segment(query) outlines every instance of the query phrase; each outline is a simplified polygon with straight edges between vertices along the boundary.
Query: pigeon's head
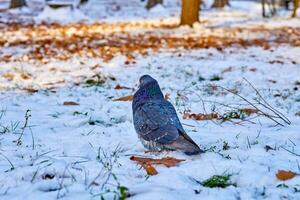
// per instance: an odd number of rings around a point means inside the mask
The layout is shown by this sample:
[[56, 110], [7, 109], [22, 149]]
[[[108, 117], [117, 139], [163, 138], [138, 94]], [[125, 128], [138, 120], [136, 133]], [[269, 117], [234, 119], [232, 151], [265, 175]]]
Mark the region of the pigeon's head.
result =
[[148, 75], [144, 75], [140, 77], [139, 82], [139, 88], [134, 95], [133, 100], [133, 105], [137, 106], [144, 103], [148, 101], [155, 100], [160, 100], [164, 98], [159, 86], [158, 82], [155, 79]]
[[139, 82], [139, 86], [140, 88], [148, 84], [154, 83], [152, 84], [158, 84], [156, 80], [149, 75], [144, 75], [140, 77]]

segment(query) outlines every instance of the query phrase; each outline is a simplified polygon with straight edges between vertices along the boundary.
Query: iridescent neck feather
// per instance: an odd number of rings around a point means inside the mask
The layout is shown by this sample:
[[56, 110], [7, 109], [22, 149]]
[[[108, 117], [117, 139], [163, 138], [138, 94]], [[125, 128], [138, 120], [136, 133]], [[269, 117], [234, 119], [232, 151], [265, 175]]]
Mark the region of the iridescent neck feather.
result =
[[164, 98], [159, 86], [157, 82], [156, 81], [152, 81], [154, 82], [151, 82], [142, 86], [134, 95], [133, 102], [133, 107], [136, 107], [148, 101], [155, 100], [160, 100]]

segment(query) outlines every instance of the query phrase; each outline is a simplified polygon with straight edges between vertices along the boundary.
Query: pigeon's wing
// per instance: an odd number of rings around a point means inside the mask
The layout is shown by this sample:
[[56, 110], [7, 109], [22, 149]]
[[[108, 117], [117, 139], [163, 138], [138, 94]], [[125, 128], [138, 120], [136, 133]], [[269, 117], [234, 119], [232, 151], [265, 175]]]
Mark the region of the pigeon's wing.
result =
[[144, 140], [149, 141], [153, 141], [157, 142], [161, 144], [167, 144], [171, 143], [176, 140], [179, 136], [179, 131], [176, 124], [180, 123], [175, 110], [171, 103], [165, 100], [161, 100], [157, 101], [148, 102], [144, 104], [140, 107], [135, 110], [134, 117], [135, 118], [134, 122], [135, 128], [138, 133]]
[[175, 109], [173, 105], [168, 101], [164, 100], [162, 106], [164, 107], [164, 111], [166, 112], [169, 117], [169, 123], [175, 126], [176, 126], [177, 129], [181, 132], [185, 132], [178, 117]]

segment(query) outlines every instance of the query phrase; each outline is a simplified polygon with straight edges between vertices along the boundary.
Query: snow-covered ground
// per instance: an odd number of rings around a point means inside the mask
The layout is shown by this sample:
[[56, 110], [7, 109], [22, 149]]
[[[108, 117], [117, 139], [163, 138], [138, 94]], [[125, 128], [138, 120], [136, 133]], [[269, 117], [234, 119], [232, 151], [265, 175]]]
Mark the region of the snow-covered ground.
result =
[[[300, 199], [300, 179], [299, 175], [288, 181], [280, 181], [275, 177], [278, 170], [292, 171], [300, 175], [300, 115], [300, 82], [300, 72], [299, 19], [293, 20], [283, 17], [265, 20], [259, 17], [259, 4], [248, 2], [232, 2], [233, 8], [203, 12], [203, 24], [196, 24], [194, 28], [183, 27], [179, 28], [174, 27], [180, 10], [178, 1], [166, 1], [172, 7], [156, 8], [156, 14], [150, 14], [146, 11], [127, 17], [128, 10], [121, 10], [111, 18], [107, 17], [104, 25], [91, 23], [85, 28], [78, 32], [74, 23], [48, 30], [43, 27], [15, 27], [5, 24], [0, 24], [4, 31], [0, 33], [0, 127], [0, 199], [102, 199], [113, 199], [120, 194], [119, 186], [128, 187], [129, 199], [295, 199]], [[137, 87], [139, 77], [144, 74], [149, 74], [156, 78], [165, 94], [170, 94], [169, 100], [175, 107], [187, 133], [207, 152], [196, 156], [187, 156], [179, 152], [146, 153], [133, 128], [131, 101], [112, 101], [117, 98], [133, 94]], [[249, 104], [237, 96], [219, 87], [224, 87], [254, 102], [258, 95], [247, 81], [254, 85], [266, 101], [290, 119], [291, 125], [280, 126], [264, 116], [247, 117], [250, 121], [235, 119], [221, 123], [215, 120], [203, 121], [195, 121], [191, 119], [183, 119], [183, 112], [188, 111], [195, 113], [229, 113], [240, 108], [250, 108]], [[111, 58], [106, 60], [100, 55], [90, 55], [88, 49], [67, 58], [58, 56], [48, 57], [47, 50], [52, 49], [51, 42], [66, 43], [67, 38], [72, 38], [86, 48], [85, 33], [88, 42], [103, 50], [101, 44], [107, 45], [107, 51], [116, 51]], [[175, 167], [155, 166], [158, 172], [157, 176], [148, 176], [141, 167], [129, 159], [133, 155], [157, 158], [169, 156], [186, 160]], [[190, 48], [182, 48], [186, 43], [177, 41], [175, 48], [169, 48], [170, 38], [196, 38], [200, 35], [207, 38], [212, 35], [216, 37], [224, 36], [233, 43], [220, 49], [213, 44], [206, 48], [194, 46]], [[139, 51], [127, 53], [128, 43], [124, 47], [112, 42], [114, 36], [118, 39], [131, 38], [133, 43], [138, 36], [143, 34], [150, 38], [161, 38], [161, 48], [149, 46], [142, 50], [141, 44], [136, 44]], [[230, 175], [231, 182], [236, 185], [223, 188], [206, 188], [199, 183], [214, 175]], [[262, 39], [253, 45], [239, 46], [234, 37], [246, 40]], [[47, 15], [53, 17], [53, 11], [41, 11], [31, 18], [39, 20]], [[68, 45], [60, 45], [58, 51], [64, 55], [73, 51]], [[115, 23], [120, 21], [128, 25], [110, 24], [112, 19]], [[118, 85], [125, 86], [130, 89], [114, 89]], [[38, 54], [30, 52], [39, 48]], [[288, 31], [284, 39], [280, 36]], [[71, 102], [78, 105], [64, 105]], [[1, 19], [10, 16], [3, 14]], [[167, 16], [162, 10], [170, 12]], [[145, 4], [140, 3], [139, 10]], [[171, 29], [165, 28], [170, 23]], [[135, 18], [140, 24], [135, 23]], [[110, 38], [109, 42], [104, 40]]]

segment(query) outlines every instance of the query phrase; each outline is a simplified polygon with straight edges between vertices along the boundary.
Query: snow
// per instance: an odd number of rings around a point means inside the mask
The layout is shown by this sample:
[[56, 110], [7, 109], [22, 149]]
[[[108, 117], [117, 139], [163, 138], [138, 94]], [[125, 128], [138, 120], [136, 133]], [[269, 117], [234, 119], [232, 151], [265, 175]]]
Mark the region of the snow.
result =
[[[12, 55], [20, 60], [0, 62], [0, 133], [0, 190], [1, 200], [25, 199], [98, 199], [102, 195], [107, 199], [113, 199], [118, 185], [127, 187], [132, 199], [242, 199], [300, 199], [300, 193], [293, 188], [299, 188], [300, 176], [287, 181], [278, 181], [275, 176], [278, 170], [289, 170], [299, 174], [300, 134], [300, 117], [294, 114], [300, 111], [299, 93], [300, 87], [295, 82], [300, 80], [300, 47], [289, 44], [275, 45], [268, 49], [256, 46], [244, 48], [236, 46], [227, 47], [220, 51], [214, 48], [188, 49], [179, 48], [175, 49], [162, 48], [157, 51], [149, 50], [147, 55], [135, 54], [135, 63], [126, 64], [126, 56], [118, 54], [111, 60], [105, 61], [98, 57], [79, 56], [75, 55], [66, 60], [49, 59], [47, 63], [32, 59], [23, 59], [35, 47], [0, 45], [0, 53]], [[112, 101], [113, 99], [132, 94], [137, 89], [138, 79], [142, 74], [149, 74], [158, 80], [163, 92], [170, 94], [170, 101], [175, 107], [187, 133], [207, 152], [197, 156], [187, 156], [180, 152], [146, 153], [133, 128], [131, 102]], [[111, 28], [87, 29], [91, 32], [101, 30], [102, 34], [118, 33], [143, 34], [150, 32], [157, 35], [167, 34], [178, 37], [220, 35], [226, 34], [225, 26], [250, 27], [258, 27], [262, 24], [266, 27], [300, 27], [299, 22], [280, 17], [275, 20], [265, 20], [247, 10], [247, 2], [233, 2], [233, 7], [222, 11], [205, 11], [204, 22], [197, 24], [192, 28], [186, 27], [169, 29], [153, 28], [148, 24], [174, 23], [179, 16], [171, 16], [179, 5], [174, 3], [170, 12], [166, 5], [157, 7], [149, 11], [144, 10], [136, 11], [137, 17], [121, 10], [114, 16], [103, 21], [128, 21], [132, 24], [134, 19], [142, 23], [121, 28], [117, 26]], [[253, 99], [258, 96], [245, 79], [254, 85], [271, 105], [288, 117], [292, 124], [284, 126], [274, 126], [274, 122], [262, 116], [240, 125], [229, 122], [219, 123], [215, 121], [197, 121], [182, 118], [184, 111], [189, 109], [194, 113], [200, 113], [216, 111], [223, 113], [232, 109], [221, 105], [249, 107], [238, 96], [219, 90], [212, 89], [211, 84], [237, 90], [240, 94], [248, 99]], [[159, 175], [149, 177], [142, 168], [129, 159], [132, 154], [156, 158], [170, 156], [186, 160], [175, 167], [156, 166]], [[79, 11], [67, 9], [54, 10], [46, 8], [33, 18], [67, 23], [80, 21], [88, 15], [77, 15]], [[206, 188], [197, 183], [216, 175], [231, 174], [231, 181], [237, 185], [225, 188]], [[1, 40], [13, 44], [17, 41], [25, 41], [31, 38], [25, 28], [17, 31], [8, 31], [0, 33]], [[43, 35], [33, 34], [35, 40], [63, 38], [58, 30], [49, 30]], [[106, 78], [101, 86], [90, 86], [84, 83], [96, 74]], [[242, 38], [262, 38], [264, 34], [244, 31], [235, 36]], [[30, 115], [19, 146], [16, 142], [21, 135], [25, 121], [26, 110]], [[73, 29], [71, 24], [65, 35], [82, 34]], [[117, 84], [133, 88], [118, 90], [114, 89]], [[67, 101], [76, 102], [80, 105], [70, 106], [62, 105]], [[221, 81], [209, 81], [215, 75], [222, 77]], [[257, 10], [257, 4], [251, 3], [249, 10]], [[222, 27], [214, 32], [206, 27]], [[12, 81], [3, 75], [13, 74]], [[224, 143], [228, 143], [229, 149], [223, 150]], [[30, 74], [29, 78], [23, 79], [22, 74]], [[153, 17], [142, 21], [148, 14]], [[32, 93], [27, 88], [39, 90]], [[265, 151], [267, 145], [274, 149]], [[288, 188], [278, 186], [284, 183]], [[159, 17], [167, 18], [162, 22]], [[199, 81], [200, 76], [206, 80]]]
[[36, 21], [39, 22], [47, 21], [54, 22], [59, 22], [66, 23], [87, 21], [88, 19], [88, 17], [83, 13], [79, 10], [75, 8], [70, 7], [70, 6], [54, 9], [48, 6], [46, 6], [42, 12], [36, 17]]

